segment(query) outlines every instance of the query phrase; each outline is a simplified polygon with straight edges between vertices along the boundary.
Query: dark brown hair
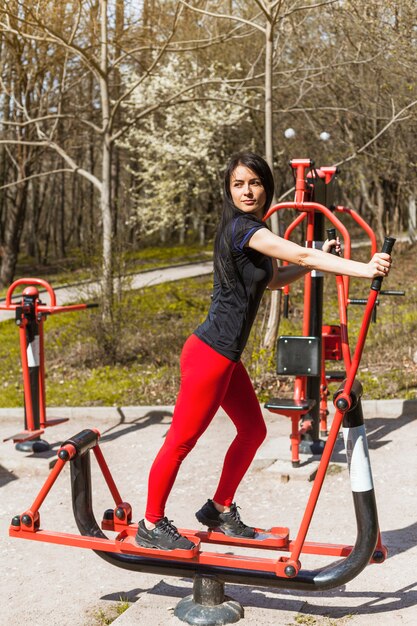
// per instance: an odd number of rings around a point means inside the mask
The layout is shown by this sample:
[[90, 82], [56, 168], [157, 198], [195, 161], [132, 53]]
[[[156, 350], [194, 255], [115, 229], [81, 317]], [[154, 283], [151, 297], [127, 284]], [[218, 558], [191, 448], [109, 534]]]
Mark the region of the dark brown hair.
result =
[[240, 164], [255, 172], [261, 182], [266, 194], [266, 198], [263, 213], [264, 216], [271, 204], [274, 194], [274, 179], [270, 168], [268, 164], [263, 158], [256, 154], [251, 152], [242, 152], [233, 155], [226, 169], [224, 176], [223, 203], [223, 210], [217, 230], [214, 247], [214, 267], [219, 280], [223, 284], [230, 284], [229, 274], [226, 269], [231, 266], [232, 260], [232, 253], [230, 237], [226, 236], [227, 226], [235, 216], [245, 213], [236, 207], [233, 202], [230, 187], [231, 178], [234, 171]]

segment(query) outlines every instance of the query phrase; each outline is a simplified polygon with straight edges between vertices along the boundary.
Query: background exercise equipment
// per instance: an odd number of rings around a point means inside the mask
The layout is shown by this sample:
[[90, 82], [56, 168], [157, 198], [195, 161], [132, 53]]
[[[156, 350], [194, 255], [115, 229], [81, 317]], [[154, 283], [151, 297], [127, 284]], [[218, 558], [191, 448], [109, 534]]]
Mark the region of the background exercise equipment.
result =
[[[291, 418], [291, 454], [293, 467], [300, 467], [300, 453], [322, 455], [325, 442], [319, 438], [327, 436], [327, 419], [328, 383], [341, 382], [347, 374], [350, 366], [347, 313], [348, 304], [367, 304], [367, 299], [349, 299], [349, 276], [336, 276], [340, 325], [323, 325], [323, 274], [314, 270], [304, 277], [304, 291], [302, 336], [282, 336], [277, 339], [277, 375], [295, 376], [293, 398], [273, 398], [266, 402], [265, 407], [272, 412]], [[295, 159], [290, 162], [295, 178], [295, 197], [293, 202], [285, 202], [272, 206], [264, 217], [265, 222], [274, 212], [286, 209], [293, 209], [300, 213], [285, 230], [284, 238], [288, 239], [297, 227], [306, 222], [305, 247], [321, 248], [324, 238], [325, 217], [333, 226], [326, 232], [329, 239], [335, 239], [337, 231], [341, 234], [344, 244], [344, 258], [351, 258], [351, 240], [347, 227], [337, 218], [336, 213], [349, 215], [365, 232], [370, 240], [372, 256], [376, 251], [376, 237], [372, 230], [354, 210], [335, 204], [338, 169], [334, 167], [323, 167], [316, 169], [311, 159]], [[289, 317], [289, 285], [283, 288], [284, 317]], [[326, 371], [326, 361], [343, 361], [344, 370]], [[385, 291], [386, 295], [405, 295], [400, 291]], [[376, 301], [371, 317], [375, 322]]]
[[[40, 437], [47, 427], [52, 427], [65, 421], [69, 418], [55, 419], [47, 419], [46, 414], [45, 385], [44, 332], [43, 325], [48, 315], [64, 312], [96, 307], [96, 304], [78, 304], [63, 306], [57, 306], [55, 292], [49, 283], [41, 279], [35, 278], [22, 278], [13, 282], [8, 289], [6, 296], [5, 304], [0, 304], [0, 310], [15, 311], [15, 323], [19, 327], [21, 360], [22, 366], [24, 397], [25, 423], [23, 430], [5, 439], [4, 441], [13, 440], [18, 450], [23, 451], [42, 452], [50, 449], [50, 445]], [[41, 302], [38, 286], [43, 287], [49, 295], [50, 305], [48, 306]], [[14, 296], [15, 289], [23, 285], [27, 285], [20, 296]], [[13, 297], [21, 298], [19, 302], [12, 302]]]

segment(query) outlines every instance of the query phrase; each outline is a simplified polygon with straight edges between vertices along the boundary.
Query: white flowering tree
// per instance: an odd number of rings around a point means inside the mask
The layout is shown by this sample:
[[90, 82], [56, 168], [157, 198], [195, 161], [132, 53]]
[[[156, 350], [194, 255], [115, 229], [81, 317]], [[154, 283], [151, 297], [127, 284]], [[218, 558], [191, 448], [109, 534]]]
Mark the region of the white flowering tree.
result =
[[[206, 227], [216, 221], [215, 212], [219, 203], [222, 174], [238, 125], [245, 123], [247, 98], [240, 93], [237, 101], [234, 88], [230, 82], [216, 79], [216, 69], [212, 67], [205, 70], [206, 84], [187, 93], [172, 106], [157, 110], [142, 120], [139, 126], [132, 127], [123, 144], [130, 152], [130, 168], [134, 183], [131, 191], [135, 201], [135, 210], [130, 219], [140, 237], [160, 231], [163, 237], [165, 232], [177, 231], [181, 242], [188, 228], [198, 231], [201, 244], [205, 239]], [[198, 64], [184, 57], [175, 56], [152, 79], [133, 92], [129, 105], [131, 109], [141, 109], [145, 103], [159, 100], [166, 101], [170, 93], [178, 93], [193, 75], [198, 80]]]

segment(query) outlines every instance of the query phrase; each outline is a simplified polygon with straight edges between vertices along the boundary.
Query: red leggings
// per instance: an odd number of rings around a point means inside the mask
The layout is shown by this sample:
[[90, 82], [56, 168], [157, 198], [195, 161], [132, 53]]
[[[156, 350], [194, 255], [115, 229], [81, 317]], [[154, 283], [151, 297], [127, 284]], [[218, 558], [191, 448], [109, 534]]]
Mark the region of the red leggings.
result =
[[186, 341], [180, 358], [181, 376], [180, 388], [170, 428], [164, 442], [151, 467], [148, 486], [148, 499], [145, 518], [154, 523], [160, 520], [165, 515], [165, 505], [183, 460], [195, 445], [210, 423], [220, 406], [224, 409], [235, 425], [237, 433], [226, 454], [218, 486], [213, 498], [217, 503], [229, 506], [233, 501], [235, 491], [247, 470], [258, 448], [266, 436], [266, 426], [252, 384], [244, 367], [240, 361], [236, 363], [221, 355], [193, 334]]

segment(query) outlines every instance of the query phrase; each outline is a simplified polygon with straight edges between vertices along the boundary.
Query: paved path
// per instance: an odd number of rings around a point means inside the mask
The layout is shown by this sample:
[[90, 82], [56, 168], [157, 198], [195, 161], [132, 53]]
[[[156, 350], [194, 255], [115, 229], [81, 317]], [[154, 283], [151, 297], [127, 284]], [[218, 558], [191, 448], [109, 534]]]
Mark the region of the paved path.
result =
[[[206, 262], [192, 263], [178, 266], [166, 267], [147, 271], [132, 275], [125, 279], [126, 289], [132, 289], [136, 290], [142, 288], [163, 283], [209, 274], [213, 272], [213, 264], [211, 260]], [[68, 285], [61, 287], [54, 288], [58, 305], [69, 304], [74, 304], [86, 298], [93, 298], [99, 289], [99, 283], [91, 281], [87, 281], [76, 285]], [[14, 312], [0, 310], [0, 322], [9, 319], [14, 318]], [[49, 305], [49, 297], [44, 291], [42, 295], [42, 299]], [[4, 305], [4, 298], [0, 303]], [[16, 293], [21, 293], [17, 288]]]

